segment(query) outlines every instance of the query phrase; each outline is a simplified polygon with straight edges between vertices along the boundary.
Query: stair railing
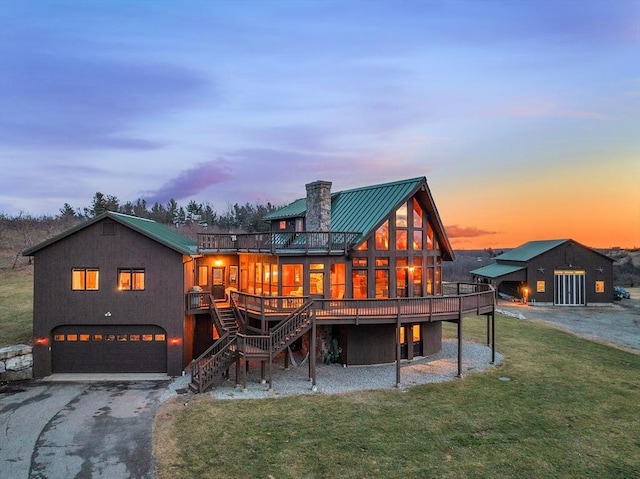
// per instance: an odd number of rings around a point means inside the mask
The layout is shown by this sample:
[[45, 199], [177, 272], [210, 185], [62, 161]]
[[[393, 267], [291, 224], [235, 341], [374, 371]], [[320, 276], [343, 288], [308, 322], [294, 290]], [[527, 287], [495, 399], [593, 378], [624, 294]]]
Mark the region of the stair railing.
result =
[[238, 330], [238, 332], [242, 333], [246, 333], [246, 323], [244, 318], [240, 312], [236, 298], [233, 294], [229, 294], [229, 303], [231, 307]]
[[222, 322], [220, 313], [216, 305], [212, 294], [210, 292], [209, 297], [210, 301], [209, 302], [209, 310], [211, 317], [218, 332], [222, 336], [225, 331], [226, 333], [226, 329]]
[[191, 369], [192, 384], [196, 386], [199, 393], [205, 391], [215, 380], [219, 374], [229, 368], [235, 359], [235, 352], [233, 347], [236, 343], [236, 338], [227, 332], [222, 336], [211, 346], [196, 359], [192, 362]]
[[276, 354], [285, 349], [311, 328], [313, 320], [313, 301], [308, 301], [275, 326], [270, 332], [271, 342], [270, 349], [272, 354]]

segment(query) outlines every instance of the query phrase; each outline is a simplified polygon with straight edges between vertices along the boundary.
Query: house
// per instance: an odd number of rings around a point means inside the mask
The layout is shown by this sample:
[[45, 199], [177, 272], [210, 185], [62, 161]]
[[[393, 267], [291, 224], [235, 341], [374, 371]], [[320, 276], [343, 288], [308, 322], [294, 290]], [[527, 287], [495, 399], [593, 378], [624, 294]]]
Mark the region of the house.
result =
[[570, 239], [531, 241], [496, 257], [496, 263], [471, 271], [476, 279], [492, 284], [500, 293], [517, 298], [526, 303], [571, 306], [595, 305], [613, 302], [613, 260], [609, 257]]
[[[454, 254], [424, 176], [405, 180], [334, 192], [329, 181], [317, 181], [306, 185], [306, 196], [266, 216], [270, 232], [243, 234], [199, 234], [196, 242], [152, 221], [108, 212], [24, 252], [35, 258], [34, 341], [35, 376], [41, 377], [56, 372], [106, 371], [129, 372], [158, 371], [174, 376], [190, 370], [193, 390], [203, 391], [235, 365], [237, 381], [241, 381], [250, 361], [259, 361], [264, 379], [276, 356], [287, 363], [295, 351], [309, 356], [309, 375], [315, 385], [315, 360], [337, 361], [344, 366], [396, 362], [398, 385], [401, 360], [434, 354], [442, 348], [442, 321], [456, 322], [460, 342], [462, 318], [469, 313], [487, 316], [487, 325], [494, 323], [494, 290], [487, 284], [445, 284], [441, 273], [442, 261], [453, 260]], [[459, 374], [462, 353], [459, 346]]]

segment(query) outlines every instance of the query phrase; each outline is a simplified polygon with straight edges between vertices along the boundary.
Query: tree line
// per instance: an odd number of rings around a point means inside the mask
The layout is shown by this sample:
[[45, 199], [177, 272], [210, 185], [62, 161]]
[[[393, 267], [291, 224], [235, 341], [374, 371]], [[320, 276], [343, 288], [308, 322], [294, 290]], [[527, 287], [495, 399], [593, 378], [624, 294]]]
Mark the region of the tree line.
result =
[[186, 206], [179, 205], [175, 199], [171, 199], [165, 204], [157, 202], [150, 206], [142, 199], [121, 203], [117, 197], [96, 192], [90, 206], [82, 208], [74, 208], [66, 202], [60, 210], [60, 219], [82, 219], [94, 217], [108, 211], [116, 212], [153, 220], [159, 223], [176, 227], [190, 226], [194, 224], [206, 229], [210, 228], [227, 231], [236, 231], [255, 232], [268, 230], [268, 225], [262, 221], [264, 216], [278, 208], [269, 202], [265, 204], [257, 203], [233, 204], [227, 204], [225, 212], [218, 213], [210, 202], [198, 203], [192, 199]]
[[185, 205], [181, 205], [173, 198], [165, 204], [157, 202], [150, 206], [144, 199], [122, 202], [115, 196], [96, 192], [89, 207], [75, 208], [66, 202], [59, 210], [59, 214], [54, 216], [46, 215], [36, 217], [24, 212], [11, 216], [0, 212], [0, 249], [3, 253], [1, 266], [16, 267], [20, 261], [22, 251], [43, 241], [75, 225], [108, 211], [112, 211], [155, 221], [180, 230], [184, 234], [195, 239], [198, 232], [206, 231], [217, 232], [253, 232], [268, 231], [269, 226], [263, 219], [265, 215], [279, 208], [269, 202], [263, 203], [227, 204], [224, 212], [217, 212], [209, 202], [199, 203], [192, 200]]

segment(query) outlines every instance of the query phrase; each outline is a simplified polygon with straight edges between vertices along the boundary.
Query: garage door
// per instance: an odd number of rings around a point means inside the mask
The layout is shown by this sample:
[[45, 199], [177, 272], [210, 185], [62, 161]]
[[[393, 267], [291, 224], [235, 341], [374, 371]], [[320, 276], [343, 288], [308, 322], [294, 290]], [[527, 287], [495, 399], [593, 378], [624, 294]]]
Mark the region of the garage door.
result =
[[52, 337], [52, 373], [140, 373], [167, 372], [167, 353], [166, 332], [161, 327], [145, 325], [131, 325], [75, 326], [62, 326], [54, 329]]

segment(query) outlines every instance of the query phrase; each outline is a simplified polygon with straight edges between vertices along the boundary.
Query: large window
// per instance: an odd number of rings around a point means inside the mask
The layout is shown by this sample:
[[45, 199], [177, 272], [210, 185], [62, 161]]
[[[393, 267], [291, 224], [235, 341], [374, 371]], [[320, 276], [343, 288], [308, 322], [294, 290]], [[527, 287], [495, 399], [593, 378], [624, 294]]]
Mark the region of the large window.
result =
[[363, 299], [367, 298], [367, 270], [352, 270], [352, 285], [353, 293], [352, 297], [355, 299]]
[[118, 269], [118, 290], [145, 290], [145, 269]]
[[342, 263], [331, 264], [330, 271], [330, 293], [332, 299], [343, 299], [345, 294], [346, 270], [346, 265]]
[[309, 293], [311, 294], [324, 295], [324, 263], [315, 263], [310, 265], [309, 282]]
[[375, 269], [375, 295], [377, 299], [389, 298], [389, 269]]
[[285, 296], [303, 296], [303, 264], [282, 264], [282, 276], [281, 280], [282, 284], [282, 294]]
[[72, 290], [99, 290], [99, 270], [96, 268], [74, 268], [72, 271]]
[[198, 266], [198, 285], [201, 286], [207, 286], [208, 284], [208, 266], [206, 265], [202, 265]]

